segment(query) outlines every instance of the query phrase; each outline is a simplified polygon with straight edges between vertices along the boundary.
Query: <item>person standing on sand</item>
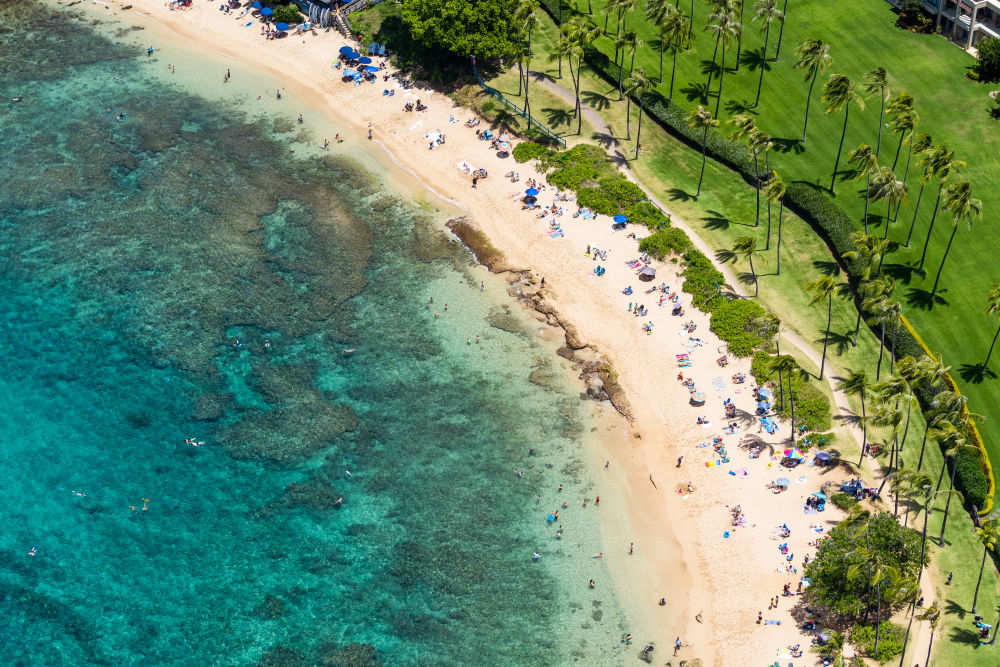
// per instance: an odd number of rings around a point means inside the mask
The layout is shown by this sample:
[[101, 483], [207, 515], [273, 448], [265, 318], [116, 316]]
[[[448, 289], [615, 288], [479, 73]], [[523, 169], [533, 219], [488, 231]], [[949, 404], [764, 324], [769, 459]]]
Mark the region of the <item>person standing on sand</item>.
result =
[[472, 179], [472, 188], [477, 188], [478, 176], [473, 176]]
[[373, 130], [372, 125], [370, 122], [368, 125], [368, 136], [369, 140], [373, 140]]

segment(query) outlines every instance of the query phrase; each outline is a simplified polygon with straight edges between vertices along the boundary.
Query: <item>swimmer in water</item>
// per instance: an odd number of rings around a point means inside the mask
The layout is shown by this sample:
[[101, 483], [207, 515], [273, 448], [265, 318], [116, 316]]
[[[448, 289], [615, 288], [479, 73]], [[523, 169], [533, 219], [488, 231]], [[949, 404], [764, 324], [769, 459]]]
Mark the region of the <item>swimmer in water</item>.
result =
[[265, 349], [269, 349], [271, 347], [271, 343], [269, 339], [265, 339], [263, 346]]
[[348, 478], [352, 477], [350, 470], [345, 470], [345, 474]]
[[19, 95], [16, 97], [12, 98], [12, 102], [16, 103], [24, 101], [23, 100], [23, 95]]
[[33, 546], [27, 553], [27, 555], [32, 557], [36, 555], [37, 551], [37, 547]]

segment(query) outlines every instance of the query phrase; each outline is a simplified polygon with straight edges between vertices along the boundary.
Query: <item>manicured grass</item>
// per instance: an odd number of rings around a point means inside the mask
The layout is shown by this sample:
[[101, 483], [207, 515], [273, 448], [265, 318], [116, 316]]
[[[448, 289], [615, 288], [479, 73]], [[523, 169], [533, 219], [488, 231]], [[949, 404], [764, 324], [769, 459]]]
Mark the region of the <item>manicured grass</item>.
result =
[[[629, 162], [639, 179], [715, 248], [730, 249], [736, 236], [754, 235], [763, 248], [767, 212], [762, 212], [760, 227], [754, 228], [754, 191], [738, 175], [709, 160], [702, 197], [695, 201], [690, 195], [696, 184], [701, 161], [700, 155], [669, 136], [654, 124], [643, 121], [643, 158]], [[981, 648], [969, 632], [971, 603], [981, 551], [968, 518], [959, 503], [952, 503], [945, 549], [941, 551], [931, 539], [932, 566], [929, 571], [945, 613], [935, 638], [935, 665], [996, 665], [992, 649]], [[834, 270], [828, 250], [806, 223], [784, 211], [781, 276], [775, 276], [774, 248], [776, 233], [772, 228], [772, 249], [760, 254], [770, 261], [754, 261], [760, 275], [760, 301], [782, 318], [783, 325], [801, 334], [820, 350], [826, 323], [825, 311], [808, 305], [809, 296], [803, 286], [821, 271]], [[863, 326], [857, 349], [844, 344], [844, 337], [853, 330], [857, 311], [847, 299], [836, 299], [829, 356], [838, 370], [865, 368], [873, 375], [878, 352], [878, 340]], [[625, 137], [625, 103], [613, 103], [618, 91], [584, 69], [583, 99], [599, 110], [617, 137]], [[977, 609], [988, 616], [1000, 601], [996, 568], [988, 563]], [[915, 465], [924, 428], [921, 417], [915, 412], [903, 456], [904, 465]], [[555, 65], [543, 61], [552, 29], [540, 29], [533, 68], [554, 75]], [[937, 446], [927, 446], [923, 469], [936, 478], [944, 459]], [[964, 62], [968, 57], [940, 39], [934, 49], [943, 50], [952, 61]], [[934, 539], [939, 532], [942, 512], [937, 509], [930, 522], [929, 533]], [[937, 308], [931, 314], [949, 325], [953, 308]], [[836, 442], [847, 459], [858, 456], [857, 448], [845, 446], [845, 436]], [[986, 384], [971, 388], [970, 401], [983, 401], [981, 391]], [[791, 352], [813, 374], [818, 370], [785, 345], [782, 352]], [[957, 348], [930, 342], [933, 348], [947, 350], [946, 362]], [[849, 187], [842, 185], [838, 203], [845, 207]], [[950, 588], [943, 584], [949, 570], [957, 573]], [[987, 321], [978, 333], [988, 338], [993, 333]], [[813, 128], [821, 127], [821, 112], [809, 120]], [[734, 260], [737, 273], [749, 269], [741, 259]], [[892, 14], [882, 20], [884, 30], [891, 30]], [[784, 166], [779, 166], [786, 181], [791, 179]], [[924, 656], [912, 656], [913, 663], [922, 663]], [[870, 432], [870, 439], [878, 441], [882, 435]], [[855, 399], [851, 406], [860, 414], [860, 406]], [[863, 201], [857, 201], [856, 212], [863, 210]], [[929, 207], [926, 198], [921, 207], [929, 214]], [[950, 263], [958, 257], [956, 244]], [[929, 39], [906, 34], [902, 38]], [[871, 113], [855, 115], [870, 120]], [[971, 337], [974, 321], [965, 335]], [[551, 28], [552, 24], [546, 20], [541, 25]], [[886, 145], [895, 151], [891, 138]], [[625, 141], [622, 148], [635, 148]], [[732, 86], [727, 74], [726, 89]], [[633, 108], [633, 137], [636, 118]], [[917, 108], [923, 110], [918, 95]], [[924, 324], [917, 326], [924, 335]], [[985, 199], [984, 191], [976, 194]]]
[[[984, 220], [978, 221], [972, 233], [961, 227], [944, 271], [938, 303], [931, 307], [927, 299], [952, 226], [949, 214], [939, 211], [922, 278], [912, 270], [918, 261], [937, 190], [932, 183], [924, 193], [911, 248], [897, 248], [886, 261], [886, 271], [898, 278], [896, 295], [908, 317], [932, 350], [942, 351], [973, 411], [985, 412], [1000, 399], [1000, 380], [978, 369], [995, 331], [995, 322], [983, 314], [985, 290], [997, 278], [984, 268], [982, 250], [1000, 242], [1000, 230], [988, 224], [991, 212], [1000, 207], [1000, 196], [989, 186], [1000, 177], [1000, 164], [988, 138], [996, 127], [986, 114], [990, 87], [966, 80], [964, 70], [974, 59], [939, 36], [913, 34], [894, 27], [895, 15], [887, 3], [872, 1], [835, 5], [817, 0], [790, 3], [778, 62], [768, 62], [760, 106], [753, 111], [760, 127], [783, 142], [771, 153], [771, 162], [786, 182], [801, 181], [828, 188], [843, 121], [842, 111], [827, 115], [819, 97], [828, 74], [844, 73], [859, 85], [864, 74], [879, 66], [887, 68], [891, 94], [905, 91], [914, 96], [921, 130], [956, 151], [956, 157], [969, 163], [957, 180], [969, 180], [983, 204]], [[734, 72], [735, 44], [728, 55], [720, 115], [722, 122], [751, 105], [756, 94], [763, 41], [747, 1], [744, 15], [745, 39], [739, 72]], [[701, 2], [695, 4], [696, 22], [693, 49], [679, 53], [674, 101], [687, 109], [701, 103], [715, 40], [703, 30], [709, 9]], [[845, 165], [846, 153], [862, 142], [876, 144], [879, 100], [868, 98], [866, 112], [852, 109], [838, 178], [836, 202], [861, 224], [864, 207], [862, 188]], [[834, 64], [818, 78], [813, 95], [807, 142], [801, 143], [807, 84], [793, 67], [795, 46], [812, 37], [829, 42]], [[693, 155], [678, 165], [674, 155], [660, 155], [656, 150], [634, 168], [654, 177], [660, 171], [683, 192], [694, 192], [701, 158]], [[640, 10], [628, 15], [627, 26], [647, 42], [635, 57], [653, 78], [659, 75], [658, 38]], [[914, 162], [908, 173], [911, 205], [904, 207], [889, 237], [902, 244], [912, 218], [921, 172]], [[992, 459], [1000, 462], [1000, 420], [989, 420], [980, 427]], [[883, 127], [881, 163], [891, 166], [900, 138]], [[718, 174], [709, 172], [705, 200], [713, 195], [728, 202], [735, 190], [717, 182]], [[869, 222], [875, 232], [883, 232], [885, 206], [872, 204]], [[595, 0], [593, 21], [603, 27], [602, 0]], [[665, 82], [658, 88], [666, 95], [670, 69], [670, 53], [664, 58]], [[595, 45], [614, 56], [612, 40], [602, 36]], [[746, 220], [745, 210], [730, 206], [728, 219]], [[908, 148], [903, 145], [896, 171], [902, 178]], [[706, 107], [715, 109], [716, 73]], [[769, 52], [772, 58], [777, 41], [776, 30], [772, 30]], [[575, 5], [585, 14], [588, 3], [578, 0]], [[652, 148], [651, 135], [643, 143]]]

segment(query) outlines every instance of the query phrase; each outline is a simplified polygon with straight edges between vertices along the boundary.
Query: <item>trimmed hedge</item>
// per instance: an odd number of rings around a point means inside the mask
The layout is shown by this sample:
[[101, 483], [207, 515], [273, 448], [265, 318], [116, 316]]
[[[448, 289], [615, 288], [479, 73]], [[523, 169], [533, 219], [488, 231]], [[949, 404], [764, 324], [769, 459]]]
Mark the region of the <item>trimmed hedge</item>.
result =
[[[706, 137], [706, 151], [712, 158], [737, 172], [750, 184], [755, 184], [757, 175], [752, 154], [743, 144], [730, 141], [720, 129], [710, 128], [706, 136], [703, 130], [694, 131], [688, 126], [686, 110], [675, 101], [669, 104], [666, 98], [655, 89], [639, 97], [638, 102], [648, 116], [669, 134], [698, 151], [702, 150], [702, 138]], [[850, 240], [850, 234], [856, 229], [848, 214], [817, 188], [803, 183], [791, 183], [786, 186], [785, 205], [810, 225], [830, 248], [833, 255], [846, 269], [850, 283], [855, 290], [855, 305], [860, 311], [861, 301], [856, 292], [860, 267], [844, 261], [843, 254], [853, 249]], [[957, 476], [956, 485], [967, 498], [981, 497], [977, 490], [983, 487], [989, 489], [980, 512], [988, 513], [992, 507], [993, 475], [986, 450], [979, 432], [970, 433], [970, 439], [981, 449], [983, 460], [978, 473], [971, 468], [963, 468]], [[587, 66], [611, 84], [617, 86], [618, 68], [605, 53], [593, 48], [587, 48], [584, 57]], [[907, 329], [897, 332], [896, 357], [910, 355], [917, 359], [929, 353]], [[919, 386], [915, 392], [924, 411], [939, 390]], [[556, 0], [541, 0], [541, 6], [558, 25], [559, 13]], [[869, 313], [863, 313], [863, 317], [867, 322]]]
[[692, 306], [706, 312], [710, 312], [720, 303], [724, 302], [725, 298], [720, 294], [720, 287], [725, 282], [723, 274], [715, 269], [710, 259], [698, 250], [693, 249], [683, 254], [686, 267], [681, 273], [684, 279], [682, 290], [692, 296]]
[[682, 230], [672, 227], [664, 227], [651, 235], [641, 240], [639, 244], [639, 250], [661, 260], [670, 255], [682, 255], [691, 249], [692, 244], [689, 238]]
[[512, 155], [516, 162], [521, 163], [540, 158], [553, 151], [544, 145], [533, 141], [524, 141], [516, 144], [513, 149]]
[[730, 301], [723, 301], [713, 310], [710, 320], [710, 330], [727, 343], [729, 353], [737, 357], [750, 357], [756, 348], [762, 346], [765, 342], [753, 328], [752, 322], [766, 315], [766, 311], [756, 302], [743, 299], [738, 299]]

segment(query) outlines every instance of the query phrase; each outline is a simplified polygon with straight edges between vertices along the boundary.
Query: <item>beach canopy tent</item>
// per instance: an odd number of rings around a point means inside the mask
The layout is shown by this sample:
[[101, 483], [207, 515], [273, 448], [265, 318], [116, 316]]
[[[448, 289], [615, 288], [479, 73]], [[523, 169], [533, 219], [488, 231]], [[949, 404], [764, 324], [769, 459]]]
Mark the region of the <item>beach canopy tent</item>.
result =
[[260, 12], [262, 16], [269, 16], [273, 15], [274, 11], [272, 8], [266, 7], [260, 10]]
[[824, 493], [820, 492], [815, 492], [811, 495], [821, 500], [826, 501], [827, 497]]
[[366, 56], [362, 56], [358, 59], [361, 64], [370, 64], [372, 63], [372, 59]]
[[786, 478], [779, 478], [775, 480], [775, 484], [780, 487], [787, 488], [790, 486], [790, 481]]
[[343, 55], [347, 55], [352, 53], [354, 51], [353, 47], [349, 46], [344, 46], [339, 49], [339, 53]]
[[640, 269], [639, 274], [641, 280], [652, 280], [656, 275], [656, 271], [653, 267], [649, 266], [645, 266]]
[[821, 461], [830, 461], [832, 458], [832, 454], [822, 451], [816, 452], [815, 458]]
[[526, 195], [530, 196], [534, 196], [538, 195], [539, 191], [534, 188], [530, 188], [525, 191]]
[[619, 215], [615, 215], [613, 219], [615, 223], [626, 223], [628, 220], [627, 216], [626, 216], [622, 214], [617, 214]]
[[279, 31], [284, 31], [288, 30], [289, 27], [287, 23], [279, 23], [274, 27]]

